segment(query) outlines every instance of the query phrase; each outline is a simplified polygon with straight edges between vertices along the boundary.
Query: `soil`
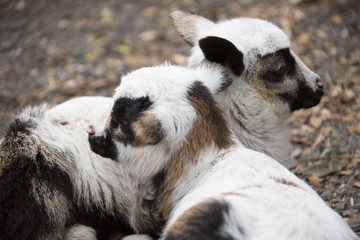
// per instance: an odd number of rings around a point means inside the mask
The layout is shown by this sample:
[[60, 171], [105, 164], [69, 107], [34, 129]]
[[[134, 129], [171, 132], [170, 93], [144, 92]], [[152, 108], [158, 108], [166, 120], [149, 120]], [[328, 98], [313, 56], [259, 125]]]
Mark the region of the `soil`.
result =
[[0, 138], [4, 133], [7, 125], [20, 109], [30, 105], [37, 105], [44, 102], [54, 105], [76, 96], [91, 95], [111, 96], [122, 75], [141, 66], [159, 64], [167, 60], [177, 64], [184, 64], [190, 48], [175, 31], [169, 14], [176, 9], [180, 9], [198, 13], [213, 20], [221, 20], [239, 16], [256, 17], [266, 19], [281, 26], [289, 36], [292, 42], [292, 48], [309, 67], [319, 74], [325, 82], [326, 93], [320, 104], [312, 109], [297, 111], [291, 119], [291, 134], [294, 147], [292, 154], [298, 161], [294, 172], [312, 185], [324, 200], [345, 219], [355, 232], [360, 233], [360, 54], [360, 5], [357, 0], [270, 0], [266, 1], [254, 0], [229, 1], [217, 0], [149, 0], [145, 1], [135, 0], [89, 0], [85, 1], [63, 0], [52, 1], [46, 0], [0, 0]]

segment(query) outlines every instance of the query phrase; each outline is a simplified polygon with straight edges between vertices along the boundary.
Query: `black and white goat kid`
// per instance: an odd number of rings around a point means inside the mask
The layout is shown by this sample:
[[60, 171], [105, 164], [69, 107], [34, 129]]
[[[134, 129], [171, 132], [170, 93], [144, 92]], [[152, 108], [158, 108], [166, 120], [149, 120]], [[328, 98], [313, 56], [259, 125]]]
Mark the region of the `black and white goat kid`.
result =
[[[111, 110], [113, 103], [112, 99], [100, 97], [83, 97], [67, 101], [49, 110], [46, 106], [25, 109], [10, 125], [0, 145], [0, 239], [33, 240], [53, 240], [108, 239], [113, 233], [120, 231], [124, 234], [133, 233], [122, 214], [131, 203], [132, 199], [123, 199], [125, 193], [137, 188], [137, 183], [117, 163], [93, 153], [89, 147], [87, 130], [92, 121], [98, 121]], [[80, 223], [85, 225], [71, 226], [75, 223]]]
[[154, 226], [153, 221], [157, 220], [160, 228], [164, 220], [165, 226], [162, 239], [178, 239], [293, 239], [324, 239], [333, 240], [358, 239], [343, 219], [326, 205], [316, 193], [305, 183], [273, 159], [263, 154], [244, 147], [231, 131], [223, 115], [212, 94], [231, 81], [223, 68], [213, 64], [201, 66], [194, 69], [172, 66], [164, 66], [144, 68], [135, 71], [123, 77], [120, 85], [115, 91], [113, 108], [109, 117], [104, 125], [95, 126], [95, 130], [89, 137], [91, 147], [95, 152], [109, 156], [116, 160], [134, 176], [138, 177], [138, 182], [144, 186], [151, 182], [153, 186], [153, 198], [139, 194], [137, 199], [142, 202], [129, 210], [130, 222], [137, 231], [146, 231], [146, 221], [150, 222], [149, 226]]
[[188, 66], [195, 66], [205, 59], [222, 64], [232, 71], [234, 80], [229, 87], [216, 94], [215, 98], [223, 110], [232, 130], [244, 145], [252, 149], [263, 152], [289, 167], [293, 165], [290, 155], [291, 147], [287, 129], [287, 121], [293, 111], [304, 108], [311, 108], [319, 103], [323, 94], [323, 83], [317, 74], [311, 71], [290, 49], [290, 42], [286, 34], [279, 28], [273, 24], [264, 20], [249, 18], [236, 18], [225, 21], [213, 22], [201, 16], [180, 11], [174, 11], [172, 15], [177, 30], [189, 44], [193, 46], [188, 62]]

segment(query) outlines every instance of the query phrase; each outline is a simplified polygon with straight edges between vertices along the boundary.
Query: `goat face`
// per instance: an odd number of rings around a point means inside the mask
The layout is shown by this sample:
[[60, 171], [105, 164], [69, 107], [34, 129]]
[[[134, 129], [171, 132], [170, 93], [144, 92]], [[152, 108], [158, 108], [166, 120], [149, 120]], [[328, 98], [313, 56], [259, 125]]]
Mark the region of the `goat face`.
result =
[[233, 84], [230, 88], [243, 87], [243, 84], [237, 83], [237, 81], [244, 81], [253, 88], [260, 97], [269, 104], [284, 105], [288, 105], [288, 110], [293, 111], [304, 108], [311, 108], [319, 103], [323, 94], [323, 84], [318, 75], [311, 71], [290, 49], [290, 43], [288, 38], [284, 32], [273, 24], [263, 20], [247, 18], [237, 18], [223, 22], [215, 23], [203, 17], [179, 11], [175, 11], [172, 15], [177, 29], [187, 42], [193, 45], [192, 54], [189, 59], [189, 65], [196, 65], [204, 59], [221, 64], [228, 67], [238, 79], [234, 78]]
[[[195, 117], [195, 113], [189, 110], [188, 103], [185, 101], [175, 106], [170, 103], [175, 99], [181, 99], [182, 92], [186, 91], [185, 82], [177, 78], [184, 78], [183, 73], [188, 74], [194, 70], [190, 69], [182, 71], [175, 67], [169, 66], [163, 67], [155, 67], [156, 71], [152, 68], [143, 68], [133, 72], [123, 77], [121, 81], [121, 85], [115, 91], [113, 108], [104, 127], [95, 126], [95, 131], [90, 131], [89, 140], [91, 149], [102, 156], [118, 160], [123, 163], [136, 164], [136, 159], [147, 154], [147, 148], [151, 145], [161, 148], [163, 142], [171, 141], [175, 144], [180, 141], [173, 139], [173, 136], [186, 135], [186, 131], [180, 125], [187, 125], [182, 122], [192, 122]], [[176, 91], [167, 89], [169, 82], [173, 84], [179, 82], [179, 87]], [[182, 112], [180, 119], [180, 114], [173, 114], [176, 112]], [[164, 84], [167, 79], [168, 83]]]

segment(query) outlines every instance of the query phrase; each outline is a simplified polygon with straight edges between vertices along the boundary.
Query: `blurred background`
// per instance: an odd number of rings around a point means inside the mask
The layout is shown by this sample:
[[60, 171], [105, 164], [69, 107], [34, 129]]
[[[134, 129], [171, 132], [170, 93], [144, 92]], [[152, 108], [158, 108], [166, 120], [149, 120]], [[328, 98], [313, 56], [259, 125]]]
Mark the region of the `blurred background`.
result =
[[190, 48], [175, 31], [170, 16], [171, 11], [178, 9], [194, 12], [213, 20], [221, 20], [241, 16], [262, 18], [278, 24], [289, 36], [292, 42], [292, 48], [309, 67], [320, 75], [325, 82], [325, 96], [317, 107], [296, 112], [290, 121], [291, 127], [290, 132], [294, 148], [291, 154], [297, 161], [297, 166], [294, 172], [312, 185], [326, 202], [342, 216], [356, 232], [360, 232], [360, 53], [360, 4], [358, 0], [291, 0], [287, 1], [271, 0], [163, 0], [101, 0], [0, 0], [0, 137], [2, 137], [9, 122], [21, 108], [31, 105], [37, 105], [45, 101], [54, 105], [76, 96], [91, 95], [111, 96], [122, 75], [141, 66], [160, 64], [166, 59], [175, 64], [185, 64]]

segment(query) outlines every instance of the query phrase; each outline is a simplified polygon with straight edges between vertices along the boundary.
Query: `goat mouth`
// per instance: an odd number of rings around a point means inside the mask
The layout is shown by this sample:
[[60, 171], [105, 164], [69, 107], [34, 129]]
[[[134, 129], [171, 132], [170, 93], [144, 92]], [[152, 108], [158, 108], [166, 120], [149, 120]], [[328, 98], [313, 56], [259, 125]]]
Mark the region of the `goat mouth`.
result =
[[304, 86], [299, 92], [297, 96], [294, 99], [291, 95], [285, 94], [280, 95], [283, 99], [285, 101], [289, 104], [291, 112], [302, 109], [308, 109], [315, 106], [320, 102], [322, 97], [324, 94], [324, 90], [321, 88], [317, 88], [315, 91], [311, 88], [307, 86]]
[[118, 154], [116, 146], [109, 136], [105, 137], [101, 136], [97, 136], [93, 134], [89, 134], [88, 140], [89, 140], [90, 147], [93, 152], [105, 158], [109, 158], [115, 161], [117, 160], [117, 156]]

